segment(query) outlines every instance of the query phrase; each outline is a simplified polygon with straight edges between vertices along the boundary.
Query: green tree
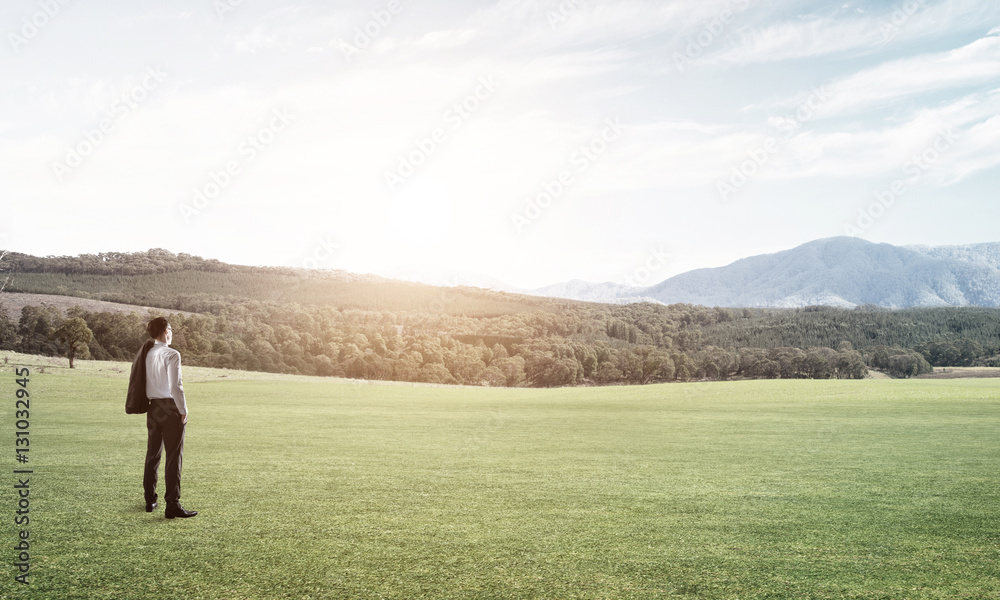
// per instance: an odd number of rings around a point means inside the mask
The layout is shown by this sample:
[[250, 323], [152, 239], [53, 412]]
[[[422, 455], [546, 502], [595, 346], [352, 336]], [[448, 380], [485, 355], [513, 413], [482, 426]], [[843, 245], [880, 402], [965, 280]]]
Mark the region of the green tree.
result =
[[857, 351], [850, 349], [838, 352], [836, 360], [836, 373], [838, 378], [843, 379], [863, 379], [868, 373], [868, 369], [864, 362], [862, 355]]
[[[12, 273], [8, 272], [4, 275], [4, 278], [2, 282], [0, 282], [0, 291], [1, 293], [10, 281], [11, 275]], [[0, 254], [0, 264], [3, 260], [6, 255], [7, 255], [7, 251], [2, 251]], [[0, 268], [0, 272], [4, 271]]]
[[643, 346], [632, 350], [637, 360], [635, 361], [639, 370], [639, 382], [646, 385], [652, 381], [665, 381], [673, 378], [675, 374], [675, 366], [670, 357], [665, 351], [659, 350], [651, 346]]
[[51, 334], [62, 322], [62, 316], [59, 310], [53, 306], [43, 302], [40, 306], [26, 306], [22, 308], [17, 331], [19, 338], [18, 351], [28, 354], [38, 354], [52, 356], [60, 354], [60, 349]]
[[505, 385], [509, 387], [517, 387], [523, 385], [526, 377], [524, 368], [525, 364], [524, 358], [520, 356], [506, 357], [495, 358], [491, 366], [499, 369], [505, 378]]
[[962, 339], [957, 342], [957, 346], [961, 354], [960, 364], [963, 366], [971, 366], [975, 360], [983, 354], [983, 347], [978, 343], [972, 340]]
[[884, 346], [877, 346], [872, 351], [870, 361], [871, 367], [878, 370], [887, 370], [889, 367], [890, 349]]
[[434, 363], [423, 365], [420, 370], [420, 381], [439, 384], [456, 384], [458, 383], [448, 370], [443, 364]]
[[16, 327], [7, 315], [3, 306], [2, 302], [0, 302], [0, 349], [5, 350], [13, 350], [16, 346], [18, 337]]
[[889, 358], [889, 367], [888, 371], [891, 376], [897, 378], [907, 378], [933, 372], [933, 368], [931, 366], [922, 355], [912, 350], [907, 350], [900, 354], [894, 355]]
[[83, 319], [79, 317], [73, 317], [66, 320], [57, 328], [53, 332], [54, 337], [60, 341], [65, 345], [70, 368], [74, 368], [73, 361], [78, 352], [84, 357], [88, 356], [87, 349], [87, 345], [93, 340], [93, 334]]
[[802, 370], [805, 376], [814, 379], [829, 379], [834, 375], [837, 356], [836, 352], [828, 348], [813, 348], [808, 351], [802, 363]]

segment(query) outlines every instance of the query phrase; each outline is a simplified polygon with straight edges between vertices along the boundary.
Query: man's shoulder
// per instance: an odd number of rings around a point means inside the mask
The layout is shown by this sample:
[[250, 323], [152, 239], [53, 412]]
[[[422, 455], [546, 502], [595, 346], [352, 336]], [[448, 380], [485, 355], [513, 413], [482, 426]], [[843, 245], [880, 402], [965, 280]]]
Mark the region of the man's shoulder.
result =
[[161, 353], [167, 358], [180, 358], [180, 352], [164, 344], [156, 344], [149, 352], [154, 352]]

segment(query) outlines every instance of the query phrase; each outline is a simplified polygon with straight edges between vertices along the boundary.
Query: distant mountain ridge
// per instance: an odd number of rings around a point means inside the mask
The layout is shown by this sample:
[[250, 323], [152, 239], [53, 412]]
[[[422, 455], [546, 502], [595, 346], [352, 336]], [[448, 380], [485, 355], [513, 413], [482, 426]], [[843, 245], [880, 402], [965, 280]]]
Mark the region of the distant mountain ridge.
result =
[[658, 300], [645, 294], [645, 288], [609, 282], [599, 283], [591, 283], [581, 280], [571, 280], [571, 281], [539, 288], [525, 293], [544, 296], [583, 300], [611, 304], [626, 304], [644, 302], [658, 302]]
[[[243, 295], [258, 301], [332, 303], [343, 308], [377, 306], [399, 308], [418, 303], [457, 313], [488, 303], [496, 310], [556, 309], [560, 299], [613, 304], [647, 302], [742, 308], [793, 308], [816, 305], [850, 308], [865, 304], [887, 308], [964, 307], [1000, 308], [1000, 242], [950, 246], [897, 246], [849, 237], [835, 237], [810, 242], [789, 250], [744, 258], [723, 267], [699, 269], [683, 273], [649, 287], [635, 287], [612, 282], [596, 283], [574, 280], [527, 291], [472, 272], [431, 277], [426, 273], [397, 273], [395, 278], [338, 271], [233, 265], [156, 248], [145, 252], [38, 257], [12, 252], [5, 255], [5, 267], [14, 275], [7, 292], [73, 295], [92, 299], [150, 305], [157, 294], [200, 294], [208, 287], [218, 294]], [[157, 290], [144, 289], [136, 276], [151, 277], [176, 273], [184, 276]], [[396, 278], [426, 283], [409, 283]]]
[[[1000, 307], [1000, 243], [975, 244], [963, 246], [892, 246], [850, 237], [835, 237], [810, 242], [786, 251], [744, 258], [724, 267], [700, 269], [678, 275], [650, 287], [614, 291], [625, 297], [649, 298], [665, 304], [685, 303], [709, 306], [790, 308], [814, 305], [825, 305], [849, 308], [867, 304], [890, 308], [949, 306]], [[540, 294], [587, 301], [603, 301], [615, 284], [589, 284], [573, 282], [535, 290]]]
[[930, 247], [926, 246], [909, 246], [905, 247], [935, 258], [953, 259], [991, 267], [1000, 271], [1000, 243], [983, 243], [967, 245]]

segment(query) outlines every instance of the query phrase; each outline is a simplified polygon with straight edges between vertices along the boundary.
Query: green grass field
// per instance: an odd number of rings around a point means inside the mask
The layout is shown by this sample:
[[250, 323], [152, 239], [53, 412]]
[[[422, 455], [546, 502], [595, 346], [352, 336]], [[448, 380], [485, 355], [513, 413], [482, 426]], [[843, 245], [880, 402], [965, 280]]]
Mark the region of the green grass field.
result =
[[[414, 387], [184, 368], [190, 410], [181, 501], [201, 514], [189, 520], [165, 520], [162, 511], [144, 513], [141, 484], [146, 419], [123, 414], [127, 364], [81, 361], [71, 373], [61, 361], [9, 355], [0, 380], [2, 407], [0, 526], [3, 571], [0, 598], [58, 599], [579, 598], [1000, 598], [1000, 380], [764, 381], [549, 390]], [[15, 585], [13, 364], [31, 362], [31, 585]]]

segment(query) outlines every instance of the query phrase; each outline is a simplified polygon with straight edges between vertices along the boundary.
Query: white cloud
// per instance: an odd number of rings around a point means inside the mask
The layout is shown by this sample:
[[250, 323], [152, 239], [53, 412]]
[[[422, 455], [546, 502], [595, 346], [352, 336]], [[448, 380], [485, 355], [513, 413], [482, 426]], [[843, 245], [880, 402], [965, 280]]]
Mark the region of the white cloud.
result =
[[564, 49], [585, 46], [592, 47], [610, 44], [631, 45], [636, 41], [658, 36], [670, 38], [673, 45], [681, 45], [683, 40], [698, 33], [711, 21], [718, 20], [723, 14], [740, 13], [750, 5], [750, 0], [707, 0], [700, 2], [659, 2], [639, 0], [623, 0], [616, 2], [550, 2], [542, 0], [501, 0], [497, 4], [474, 15], [469, 21], [471, 26], [511, 46], [520, 49]]
[[1000, 115], [996, 115], [986, 120], [976, 124], [962, 132], [954, 146], [943, 158], [942, 165], [941, 183], [946, 184], [956, 183], [973, 174], [1000, 166], [1000, 148], [996, 142], [1000, 137]]
[[[938, 107], [921, 109], [901, 117], [901, 122], [889, 126], [858, 129], [837, 129], [817, 127], [782, 143], [782, 150], [775, 158], [773, 165], [763, 176], [777, 180], [822, 177], [849, 179], [867, 176], [902, 177], [905, 165], [926, 152], [936, 144], [947, 147], [923, 178], [946, 186], [974, 173], [995, 166], [1000, 155], [993, 136], [997, 133], [997, 116], [1000, 112], [1000, 89], [958, 98]], [[943, 138], [950, 140], [953, 135], [955, 140], [946, 144], [938, 141]]]
[[[953, 34], [957, 31], [981, 29], [983, 23], [1000, 18], [1000, 6], [975, 0], [950, 0], [933, 4], [925, 0], [915, 0], [883, 6], [881, 13], [843, 18], [826, 16], [805, 18], [772, 23], [767, 21], [755, 29], [745, 28], [734, 40], [732, 47], [707, 57], [704, 63], [745, 65], [755, 63], [812, 58], [843, 52], [862, 53], [883, 50], [890, 43], [897, 44], [937, 36]], [[993, 35], [998, 29], [994, 29], [987, 35]]]
[[430, 48], [451, 48], [465, 45], [477, 37], [481, 32], [475, 29], [460, 29], [456, 30], [446, 30], [430, 32], [426, 34], [416, 41], [415, 45]]
[[[824, 85], [825, 95], [829, 96], [816, 111], [816, 117], [829, 117], [855, 113], [868, 109], [885, 107], [902, 99], [955, 88], [986, 83], [1000, 78], [1000, 36], [989, 36], [974, 41], [962, 47], [944, 52], [925, 54], [886, 62]], [[804, 100], [802, 96], [781, 101], [781, 105], [792, 107], [800, 106]]]
[[231, 38], [230, 43], [232, 44], [237, 55], [248, 54], [256, 54], [259, 50], [266, 49], [283, 49], [285, 46], [277, 37], [269, 33], [265, 33], [265, 28], [262, 26], [257, 26], [249, 33]]
[[704, 62], [710, 64], [728, 64], [743, 65], [761, 62], [771, 62], [796, 58], [814, 57], [864, 47], [876, 46], [882, 42], [882, 37], [876, 25], [867, 19], [855, 19], [841, 20], [829, 18], [823, 18], [800, 22], [783, 22], [746, 31], [735, 37], [735, 46], [705, 58]]

